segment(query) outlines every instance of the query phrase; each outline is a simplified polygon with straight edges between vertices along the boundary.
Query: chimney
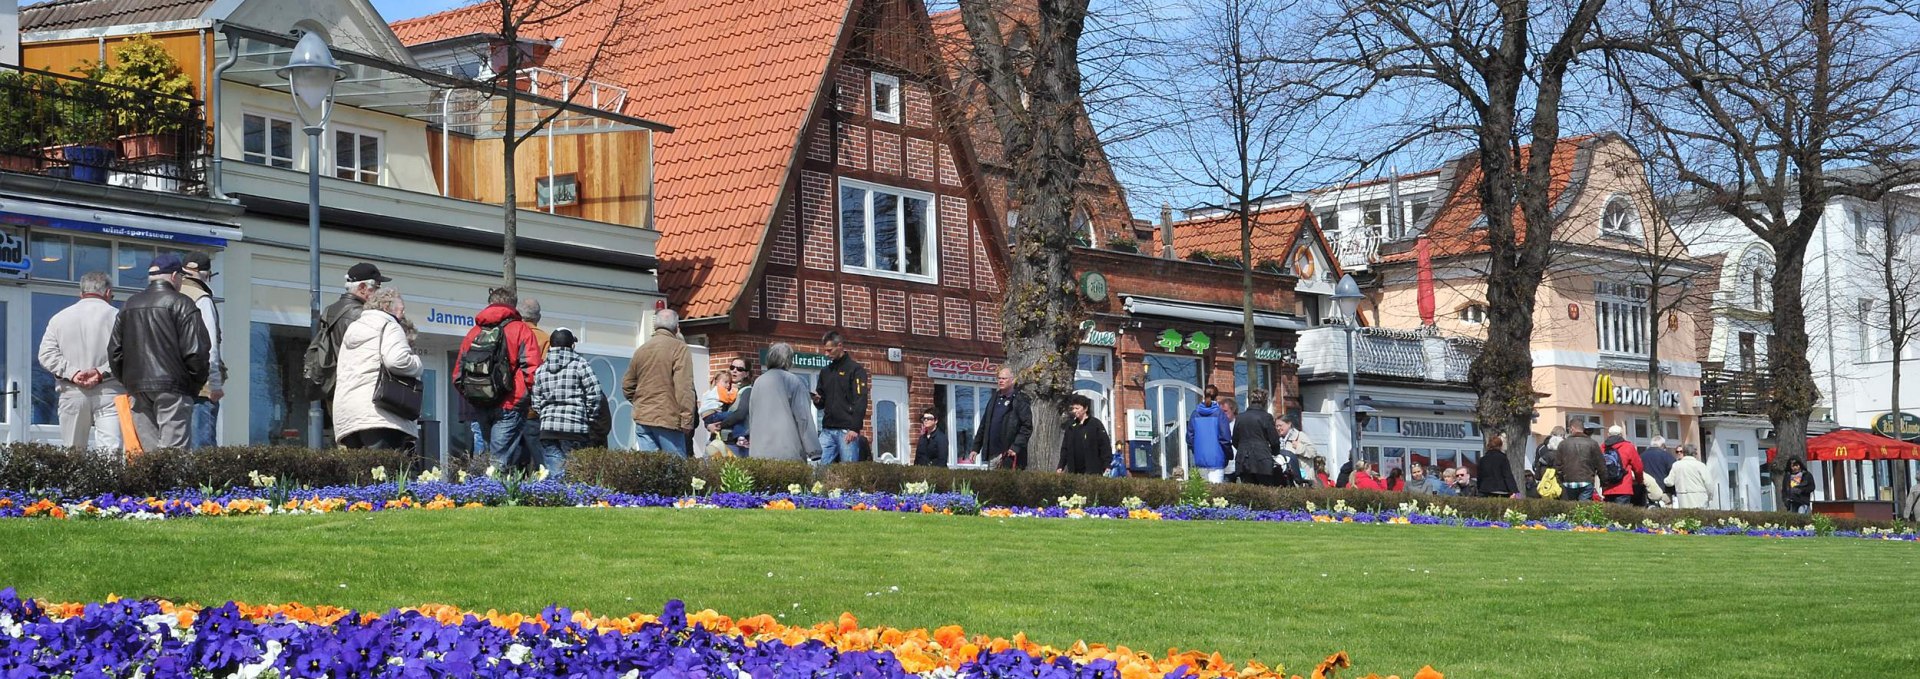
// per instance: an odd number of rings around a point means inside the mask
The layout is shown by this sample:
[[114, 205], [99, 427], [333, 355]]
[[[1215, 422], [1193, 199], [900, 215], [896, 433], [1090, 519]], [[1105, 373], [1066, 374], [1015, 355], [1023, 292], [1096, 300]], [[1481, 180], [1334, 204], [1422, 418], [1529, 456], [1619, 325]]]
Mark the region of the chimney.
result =
[[1162, 257], [1169, 259], [1176, 259], [1173, 230], [1172, 209], [1170, 204], [1163, 203], [1160, 218], [1160, 231], [1162, 246]]
[[0, 64], [12, 66], [20, 66], [19, 0], [0, 0]]

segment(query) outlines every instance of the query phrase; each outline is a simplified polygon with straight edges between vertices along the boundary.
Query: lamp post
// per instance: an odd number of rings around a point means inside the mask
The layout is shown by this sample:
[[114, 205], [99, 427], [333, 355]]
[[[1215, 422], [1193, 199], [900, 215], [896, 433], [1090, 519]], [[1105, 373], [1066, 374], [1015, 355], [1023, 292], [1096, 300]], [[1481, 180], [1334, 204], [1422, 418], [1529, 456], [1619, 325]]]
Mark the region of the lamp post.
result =
[[[347, 74], [335, 61], [325, 40], [319, 33], [308, 31], [297, 43], [287, 64], [276, 72], [288, 80], [295, 110], [308, 137], [309, 208], [308, 212], [310, 275], [310, 337], [318, 337], [320, 330], [321, 308], [319, 177], [320, 137], [329, 119], [334, 98], [335, 83]], [[318, 394], [310, 400], [307, 442], [310, 448], [318, 449], [322, 446], [323, 410]]]
[[1351, 432], [1348, 460], [1352, 461], [1358, 452], [1359, 426], [1357, 415], [1356, 382], [1357, 366], [1354, 335], [1357, 325], [1357, 310], [1363, 296], [1351, 274], [1343, 274], [1336, 286], [1332, 297], [1345, 321], [1347, 353], [1347, 396], [1344, 409]]

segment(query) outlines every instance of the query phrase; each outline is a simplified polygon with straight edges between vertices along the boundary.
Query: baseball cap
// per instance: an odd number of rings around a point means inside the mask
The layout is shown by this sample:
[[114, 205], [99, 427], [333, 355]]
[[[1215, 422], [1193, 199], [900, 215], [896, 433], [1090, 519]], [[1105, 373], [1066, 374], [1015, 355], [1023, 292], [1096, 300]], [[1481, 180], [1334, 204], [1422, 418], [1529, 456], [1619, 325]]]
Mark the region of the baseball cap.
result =
[[355, 282], [372, 280], [383, 283], [393, 280], [383, 276], [374, 264], [362, 262], [354, 265], [350, 268], [345, 279], [350, 282]]
[[180, 256], [170, 253], [159, 255], [152, 259], [148, 271], [149, 276], [177, 273], [182, 270], [183, 266]]
[[212, 269], [211, 257], [205, 252], [189, 252], [184, 259], [183, 270], [189, 273], [202, 274], [209, 276], [215, 275]]

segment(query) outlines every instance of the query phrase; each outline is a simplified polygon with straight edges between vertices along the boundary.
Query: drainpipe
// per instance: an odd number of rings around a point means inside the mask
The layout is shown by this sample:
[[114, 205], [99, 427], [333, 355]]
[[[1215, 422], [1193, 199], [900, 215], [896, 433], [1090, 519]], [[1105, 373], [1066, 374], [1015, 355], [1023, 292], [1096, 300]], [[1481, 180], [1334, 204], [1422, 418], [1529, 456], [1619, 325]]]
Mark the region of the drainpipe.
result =
[[[208, 181], [208, 186], [211, 197], [217, 200], [231, 200], [223, 191], [222, 171], [223, 155], [220, 130], [222, 81], [225, 72], [237, 64], [240, 54], [237, 38], [230, 35], [227, 38], [229, 57], [214, 70], [211, 79], [211, 94], [209, 108], [213, 128], [211, 158]], [[316, 162], [315, 158], [308, 162]]]

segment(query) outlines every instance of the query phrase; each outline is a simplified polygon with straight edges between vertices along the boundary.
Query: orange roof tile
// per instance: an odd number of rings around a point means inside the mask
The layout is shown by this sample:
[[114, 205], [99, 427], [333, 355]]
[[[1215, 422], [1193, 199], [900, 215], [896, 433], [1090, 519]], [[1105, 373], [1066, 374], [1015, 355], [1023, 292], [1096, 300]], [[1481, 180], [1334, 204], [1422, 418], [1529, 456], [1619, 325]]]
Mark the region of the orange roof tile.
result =
[[[1442, 171], [1442, 181], [1449, 193], [1423, 233], [1430, 239], [1430, 256], [1434, 259], [1482, 253], [1489, 249], [1488, 232], [1484, 227], [1483, 214], [1478, 193], [1482, 179], [1477, 152], [1460, 157], [1452, 162], [1450, 168]], [[1569, 187], [1575, 185], [1575, 176], [1582, 168], [1581, 158], [1601, 137], [1589, 135], [1561, 139], [1555, 145], [1550, 167], [1549, 204], [1560, 205]], [[1417, 254], [1410, 249], [1382, 254], [1381, 264], [1416, 262]], [[1516, 207], [1514, 214], [1516, 239], [1525, 240], [1525, 220]], [[1520, 148], [1519, 161], [1524, 165], [1533, 148], [1529, 145]]]
[[[1303, 230], [1310, 228], [1312, 216], [1304, 206], [1293, 205], [1262, 210], [1253, 214], [1252, 246], [1254, 265], [1264, 260], [1283, 262]], [[1234, 213], [1228, 213], [1182, 221], [1173, 223], [1175, 249], [1180, 256], [1185, 257], [1197, 251], [1205, 251], [1213, 255], [1237, 259], [1241, 251], [1239, 217]]]
[[[564, 18], [525, 32], [525, 36], [562, 41], [543, 66], [628, 88], [627, 114], [672, 124], [677, 130], [656, 138], [655, 171], [661, 288], [688, 319], [728, 315], [745, 292], [817, 95], [826, 82], [828, 65], [850, 11], [850, 0], [592, 0]], [[396, 34], [409, 45], [481, 33], [499, 33], [497, 3], [483, 3], [393, 24]]]

